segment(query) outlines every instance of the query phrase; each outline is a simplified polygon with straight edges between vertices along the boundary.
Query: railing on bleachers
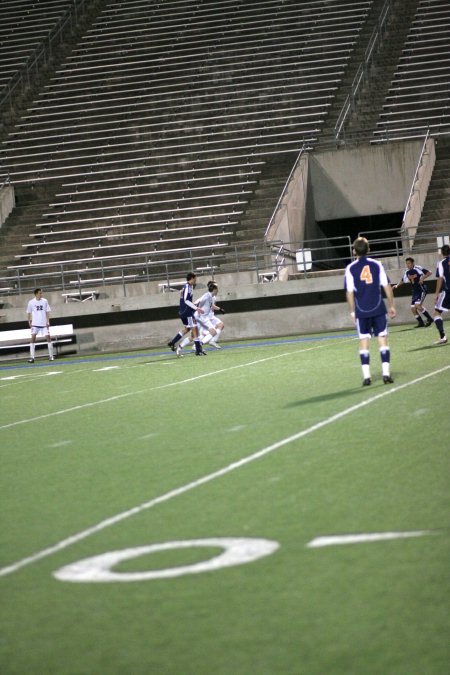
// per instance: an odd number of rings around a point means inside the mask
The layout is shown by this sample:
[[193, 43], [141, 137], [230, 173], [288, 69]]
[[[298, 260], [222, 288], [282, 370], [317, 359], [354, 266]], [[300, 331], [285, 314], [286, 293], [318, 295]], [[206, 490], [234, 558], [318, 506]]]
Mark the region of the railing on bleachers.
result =
[[[0, 296], [30, 293], [37, 286], [45, 286], [47, 291], [57, 290], [66, 291], [94, 286], [122, 285], [126, 296], [126, 287], [130, 284], [141, 282], [154, 282], [157, 288], [170, 286], [170, 281], [184, 278], [187, 271], [194, 270], [200, 276], [216, 277], [225, 274], [230, 275], [241, 272], [252, 272], [255, 283], [260, 281], [342, 274], [345, 267], [352, 259], [352, 239], [348, 236], [334, 237], [332, 242], [323, 239], [305, 240], [301, 242], [274, 241], [269, 243], [258, 241], [229, 245], [213, 251], [201, 246], [195, 248], [167, 251], [166, 255], [154, 256], [150, 253], [141, 254], [108, 256], [94, 260], [88, 259], [74, 263], [60, 263], [10, 266], [7, 276], [0, 277]], [[372, 256], [379, 259], [390, 259], [393, 267], [401, 267], [403, 257], [412, 252], [419, 254], [437, 253], [438, 247], [437, 243], [442, 237], [442, 229], [422, 234], [414, 229], [405, 232], [395, 229], [362, 231], [358, 234], [369, 237]], [[310, 265], [298, 261], [311, 260]]]

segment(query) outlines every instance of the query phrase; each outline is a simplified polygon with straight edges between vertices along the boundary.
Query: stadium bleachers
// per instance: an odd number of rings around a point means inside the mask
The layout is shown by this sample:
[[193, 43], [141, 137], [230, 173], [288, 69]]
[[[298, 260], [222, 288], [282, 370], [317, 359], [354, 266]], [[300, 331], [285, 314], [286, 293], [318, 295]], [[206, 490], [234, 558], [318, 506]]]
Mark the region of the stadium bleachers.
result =
[[428, 128], [434, 137], [450, 134], [450, 58], [448, 47], [450, 36], [450, 4], [444, 0], [420, 0], [393, 79], [373, 137], [386, 137], [392, 140], [410, 137], [422, 137]]
[[[51, 279], [64, 269], [72, 283], [82, 271], [86, 281], [110, 274], [110, 279], [139, 278], [143, 268], [161, 272], [174, 262], [175, 275], [194, 262], [200, 266], [228, 267], [228, 254], [236, 243], [263, 241], [266, 224], [300, 148], [314, 150], [335, 106], [347, 95], [349, 63], [356, 71], [356, 55], [367, 53], [372, 27], [387, 8], [380, 0], [262, 0], [256, 4], [238, 0], [206, 0], [199, 5], [188, 0], [104, 0], [98, 15], [68, 57], [59, 66], [0, 145], [1, 169], [18, 189], [31, 188], [47, 194], [30, 224], [7, 253], [9, 273], [25, 279]], [[443, 0], [417, 0], [417, 8], [376, 123], [363, 131], [372, 142], [423, 136], [428, 128], [434, 137], [450, 133], [449, 90], [450, 60], [446, 46], [450, 32], [450, 6]], [[18, 22], [2, 52], [5, 77], [26, 54], [25, 46], [35, 45], [69, 4], [65, 0], [49, 3], [38, 3], [49, 10], [39, 21], [25, 11], [23, 2], [5, 2], [5, 33]], [[271, 167], [272, 158], [280, 158], [277, 177]], [[392, 4], [391, 13], [402, 10], [401, 2]], [[372, 73], [365, 72], [366, 88]]]
[[0, 43], [0, 58], [2, 65], [2, 70], [0, 76], [0, 107], [8, 102], [16, 87], [23, 88], [28, 85], [30, 80], [36, 73], [41, 65], [47, 63], [53, 42], [61, 40], [66, 24], [72, 25], [76, 20], [77, 13], [86, 0], [42, 0], [33, 4], [25, 0], [3, 0], [1, 6]]
[[[164, 3], [123, 0], [107, 3], [91, 27], [2, 144], [2, 159], [16, 185], [59, 183], [57, 192], [49, 195], [49, 204], [36, 223], [36, 228], [11, 267], [27, 264], [27, 275], [39, 264], [82, 264], [86, 258], [106, 259], [137, 254], [179, 255], [179, 249], [196, 250], [200, 239], [208, 255], [232, 243], [241, 218], [251, 202], [269, 155], [291, 152], [292, 163], [304, 143], [311, 148], [320, 132], [373, 0], [309, 0], [304, 3], [263, 0], [257, 4], [234, 0], [207, 1], [199, 5], [186, 0], [169, 0]], [[261, 222], [261, 238], [267, 223]]]

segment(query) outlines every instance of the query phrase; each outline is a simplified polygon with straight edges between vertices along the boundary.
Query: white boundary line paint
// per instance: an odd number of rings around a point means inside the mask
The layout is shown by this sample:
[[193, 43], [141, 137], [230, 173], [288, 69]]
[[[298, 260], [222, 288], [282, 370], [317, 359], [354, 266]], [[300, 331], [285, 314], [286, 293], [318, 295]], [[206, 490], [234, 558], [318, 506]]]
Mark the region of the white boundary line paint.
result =
[[329, 346], [331, 346], [331, 343], [322, 344], [295, 351], [285, 352], [284, 353], [229, 367], [195, 376], [184, 380], [180, 380], [157, 386], [125, 393], [72, 407], [56, 411], [32, 418], [28, 418], [0, 426], [0, 431], [16, 427], [20, 425], [34, 422], [98, 405], [115, 401], [133, 396], [193, 382], [198, 380], [216, 375], [227, 373], [233, 370], [255, 365], [272, 360]]
[[310, 427], [270, 445], [248, 456], [234, 462], [218, 470], [182, 486], [102, 521], [95, 525], [65, 539], [56, 544], [0, 569], [0, 577], [10, 574], [28, 565], [61, 551], [78, 542], [109, 527], [195, 489], [216, 479], [224, 476], [283, 447], [331, 424], [371, 404], [397, 392], [444, 372], [450, 368], [450, 364], [439, 369], [396, 387], [384, 389], [383, 392], [362, 401], [315, 424]]
[[355, 534], [324, 536], [317, 537], [306, 544], [307, 548], [318, 548], [330, 546], [382, 541], [427, 536], [439, 534], [438, 531], [424, 530], [418, 531], [391, 532], [377, 533]]

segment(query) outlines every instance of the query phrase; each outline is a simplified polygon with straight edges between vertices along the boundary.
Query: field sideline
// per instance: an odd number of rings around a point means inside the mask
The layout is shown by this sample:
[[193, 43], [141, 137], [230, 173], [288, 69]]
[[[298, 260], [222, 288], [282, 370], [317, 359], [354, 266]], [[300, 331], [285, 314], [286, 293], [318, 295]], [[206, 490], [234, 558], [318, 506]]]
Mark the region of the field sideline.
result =
[[372, 387], [362, 387], [355, 335], [342, 333], [228, 344], [200, 359], [189, 354], [181, 360], [162, 350], [11, 365], [0, 366], [2, 474], [2, 541], [0, 563], [2, 593], [0, 661], [4, 675], [44, 673], [74, 674], [164, 673], [176, 675], [236, 674], [375, 674], [442, 675], [449, 671], [448, 622], [449, 479], [448, 346], [433, 346], [436, 331], [397, 327], [391, 329], [393, 385], [382, 385], [377, 347], [372, 347]]

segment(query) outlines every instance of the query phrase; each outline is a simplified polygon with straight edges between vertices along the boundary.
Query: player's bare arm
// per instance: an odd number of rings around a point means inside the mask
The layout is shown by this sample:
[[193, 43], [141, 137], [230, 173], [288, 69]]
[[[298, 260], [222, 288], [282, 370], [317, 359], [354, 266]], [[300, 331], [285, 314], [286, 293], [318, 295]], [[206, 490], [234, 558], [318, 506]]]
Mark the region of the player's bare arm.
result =
[[396, 316], [396, 312], [394, 304], [394, 301], [393, 290], [389, 283], [384, 288], [386, 295], [388, 303], [388, 311], [390, 318], [394, 318]]

